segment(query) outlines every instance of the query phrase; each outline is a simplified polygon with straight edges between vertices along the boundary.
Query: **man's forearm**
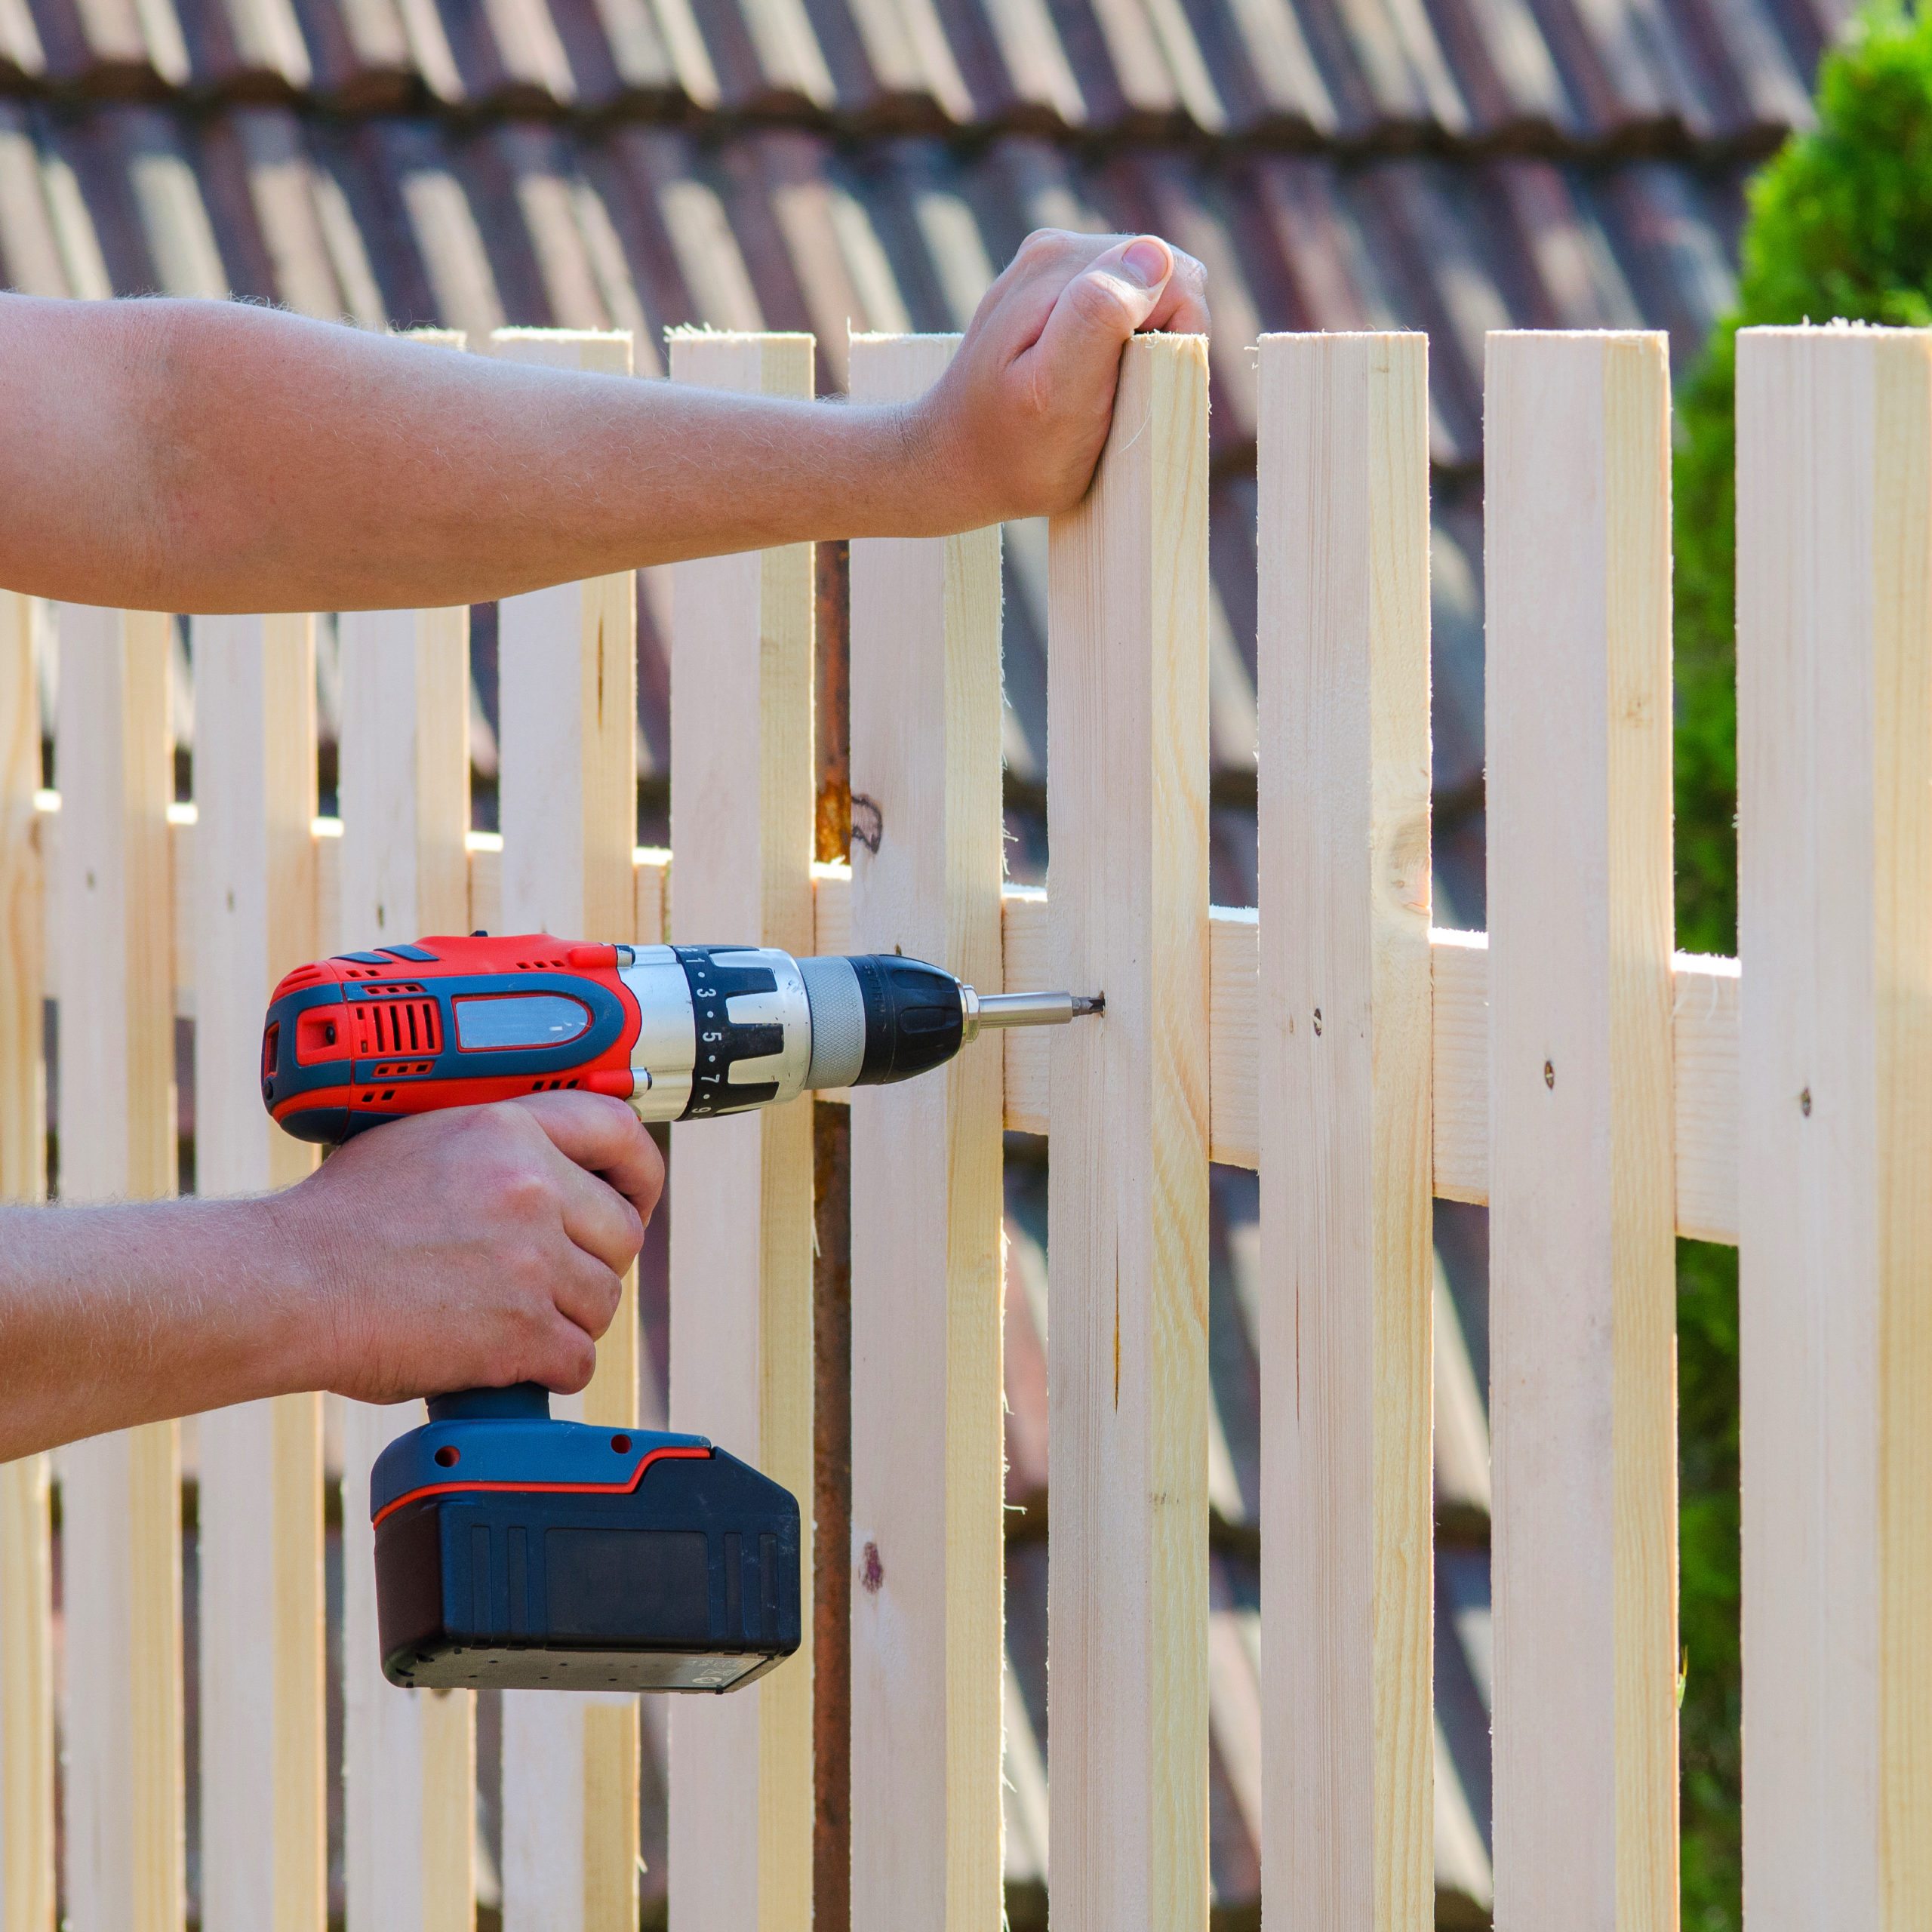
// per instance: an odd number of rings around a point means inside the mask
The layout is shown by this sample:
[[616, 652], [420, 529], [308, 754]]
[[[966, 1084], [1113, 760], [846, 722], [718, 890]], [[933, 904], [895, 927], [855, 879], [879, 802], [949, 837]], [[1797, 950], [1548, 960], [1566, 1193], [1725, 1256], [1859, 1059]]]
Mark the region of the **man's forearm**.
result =
[[82, 306], [3, 299], [0, 385], [11, 420], [1, 459], [0, 582], [26, 592], [129, 607], [201, 611], [429, 606], [479, 600], [620, 568], [831, 534], [907, 534], [944, 526], [947, 481], [915, 448], [910, 412], [741, 397], [663, 383], [563, 374], [236, 305], [162, 301]]
[[317, 1327], [328, 1313], [287, 1266], [297, 1260], [276, 1234], [272, 1200], [87, 1208], [0, 1209], [0, 1460], [94, 1433], [315, 1384], [333, 1343]]
[[1121, 346], [1137, 329], [1206, 330], [1201, 267], [1155, 239], [1038, 233], [989, 289], [940, 384], [917, 401], [872, 408], [789, 401], [510, 364], [234, 304], [182, 302], [64, 303], [0, 294], [0, 585], [64, 601], [192, 613], [427, 607], [475, 602], [571, 579], [703, 555], [836, 537], [937, 535], [1068, 509], [1081, 497], [1109, 429]]

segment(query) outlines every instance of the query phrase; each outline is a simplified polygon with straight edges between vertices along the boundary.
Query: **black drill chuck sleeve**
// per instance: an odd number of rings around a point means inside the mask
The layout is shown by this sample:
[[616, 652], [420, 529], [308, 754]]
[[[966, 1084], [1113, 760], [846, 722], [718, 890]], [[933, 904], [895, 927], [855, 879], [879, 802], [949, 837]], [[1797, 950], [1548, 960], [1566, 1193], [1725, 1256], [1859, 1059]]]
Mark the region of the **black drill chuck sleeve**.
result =
[[925, 962], [897, 955], [852, 956], [848, 961], [858, 983], [865, 1013], [865, 1057], [854, 1085], [888, 1084], [906, 1079], [943, 1064], [958, 1054], [963, 1041], [964, 1014], [960, 983], [949, 974]]

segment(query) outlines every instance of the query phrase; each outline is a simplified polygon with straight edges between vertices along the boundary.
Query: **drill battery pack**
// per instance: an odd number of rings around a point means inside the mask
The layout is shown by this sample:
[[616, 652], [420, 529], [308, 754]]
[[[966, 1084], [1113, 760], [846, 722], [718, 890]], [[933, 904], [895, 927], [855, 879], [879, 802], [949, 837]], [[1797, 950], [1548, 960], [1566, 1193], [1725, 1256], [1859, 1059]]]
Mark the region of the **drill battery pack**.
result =
[[700, 1437], [605, 1429], [550, 1419], [546, 1391], [528, 1384], [432, 1399], [429, 1423], [391, 1442], [375, 1464], [371, 1480], [380, 1635], [384, 1675], [401, 1687], [723, 1692], [751, 1682], [797, 1649], [801, 1641], [800, 1518], [797, 1500], [780, 1485]]

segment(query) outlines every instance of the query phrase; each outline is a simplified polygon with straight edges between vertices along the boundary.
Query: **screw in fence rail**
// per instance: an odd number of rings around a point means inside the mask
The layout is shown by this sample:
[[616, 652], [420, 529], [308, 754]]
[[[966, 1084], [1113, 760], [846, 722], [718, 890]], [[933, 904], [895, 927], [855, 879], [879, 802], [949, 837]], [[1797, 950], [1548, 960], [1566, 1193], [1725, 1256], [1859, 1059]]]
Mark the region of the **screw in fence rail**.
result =
[[1088, 497], [1051, 527], [1048, 921], [1055, 985], [1105, 995], [1106, 1014], [1054, 1041], [1049, 1078], [1051, 1371], [1049, 1657], [1052, 1686], [1051, 1814], [1053, 1912], [1061, 1932], [1125, 1932], [1205, 1925], [1208, 1910], [1208, 1088], [1207, 358], [1200, 337], [1145, 336], [1123, 351], [1112, 434]]
[[[63, 789], [57, 870], [51, 882], [66, 1028], [60, 1060], [60, 1197], [67, 1201], [166, 1198], [177, 1185], [169, 935], [168, 620], [164, 616], [67, 605], [57, 613], [60, 669], [54, 776]], [[72, 1922], [159, 1932], [181, 1923], [184, 1901], [180, 1454], [178, 1426], [169, 1421], [93, 1438], [61, 1451], [56, 1463], [63, 1500], [64, 1894]]]
[[1413, 1927], [1434, 1909], [1432, 1719], [1430, 774], [1427, 339], [1420, 334], [1264, 336], [1260, 347], [1259, 627], [1260, 982], [1257, 1032], [1263, 1315], [1263, 1896], [1325, 1924]]
[[1821, 1924], [1918, 1925], [1932, 1908], [1932, 1435], [1925, 1424], [1932, 1362], [1932, 332], [1839, 327], [1741, 332], [1737, 357], [1739, 905], [1742, 1009], [1739, 1218], [1743, 1541], [1744, 1897], [1748, 1922], [1771, 1932]]
[[[812, 547], [801, 544], [678, 565], [674, 590], [672, 698], [672, 933], [681, 943], [746, 942], [809, 953], [814, 931], [811, 875], [815, 814], [812, 684], [814, 594]], [[812, 1149], [811, 1109], [794, 1105], [674, 1129], [671, 1187], [671, 1426], [709, 1435], [804, 1499], [813, 1489]], [[761, 1682], [724, 1699], [681, 1699], [671, 1714], [669, 1912], [674, 1932], [728, 1925], [749, 1932], [804, 1932], [812, 1906], [812, 1658], [809, 1620], [801, 1651]], [[814, 393], [811, 337], [690, 333], [672, 337], [672, 380], [712, 388], [808, 398]], [[801, 1574], [812, 1575], [810, 1512], [802, 1520]]]
[[1494, 1849], [1497, 1922], [1673, 1924], [1677, 1909], [1676, 1629], [1668, 346], [1657, 335], [1500, 334], [1489, 337], [1485, 412], [1491, 1384], [1494, 1440]]
[[[909, 1921], [958, 1932], [997, 1924], [1002, 1909], [1001, 1844], [1003, 1478], [1001, 1342], [1001, 1057], [996, 1039], [969, 1048], [940, 1078], [854, 1092], [851, 1128], [852, 1448], [851, 1813], [854, 1932], [889, 1932]], [[852, 948], [933, 960], [986, 993], [1001, 986], [1001, 532], [995, 527], [947, 539], [856, 540], [851, 547], [851, 774], [877, 820], [874, 836], [853, 841]], [[945, 371], [956, 337], [857, 337], [850, 346], [854, 401], [881, 403], [916, 398]]]
[[[626, 571], [504, 598], [499, 605], [500, 821], [502, 830], [502, 915], [506, 929], [629, 943], [636, 915], [632, 859], [636, 825], [635, 574]], [[507, 1928], [558, 1927], [563, 1932], [629, 1932], [638, 1911], [639, 1718], [636, 1697], [503, 1694], [503, 1911]], [[632, 1269], [577, 1419], [617, 1429], [638, 1423], [636, 1280]], [[492, 336], [491, 352], [500, 358], [620, 376], [632, 373], [632, 342], [629, 334], [506, 330]]]

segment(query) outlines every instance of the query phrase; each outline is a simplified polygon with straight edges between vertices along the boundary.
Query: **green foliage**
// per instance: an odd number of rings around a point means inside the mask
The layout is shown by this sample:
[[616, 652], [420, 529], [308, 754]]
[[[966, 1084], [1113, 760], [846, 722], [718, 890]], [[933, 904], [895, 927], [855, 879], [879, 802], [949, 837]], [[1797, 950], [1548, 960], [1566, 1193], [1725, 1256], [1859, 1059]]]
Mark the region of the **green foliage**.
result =
[[[1733, 392], [1735, 332], [1739, 327], [1845, 318], [1903, 325], [1932, 325], [1932, 1], [1878, 0], [1866, 8], [1820, 70], [1817, 129], [1789, 142], [1752, 186], [1737, 312], [1715, 333], [1700, 365], [1680, 392], [1675, 513], [1678, 928], [1681, 946], [1728, 953], [1736, 947]], [[1700, 1932], [1740, 1925], [1740, 1867], [1737, 1270], [1735, 1251], [1685, 1243], [1679, 1247], [1682, 1627], [1690, 1663], [1683, 1711], [1683, 1924]]]
[[1932, 325], [1932, 5], [1909, 9], [1894, 0], [1877, 0], [1857, 17], [1844, 43], [1824, 60], [1818, 79], [1818, 128], [1789, 143], [1751, 186], [1737, 311], [1720, 326], [1680, 397], [1676, 477], [1675, 589], [1678, 692], [1678, 808], [1679, 943], [1690, 949], [1730, 952], [1735, 948], [1733, 431], [1734, 335], [1739, 327], [1842, 318], [1915, 326]]

